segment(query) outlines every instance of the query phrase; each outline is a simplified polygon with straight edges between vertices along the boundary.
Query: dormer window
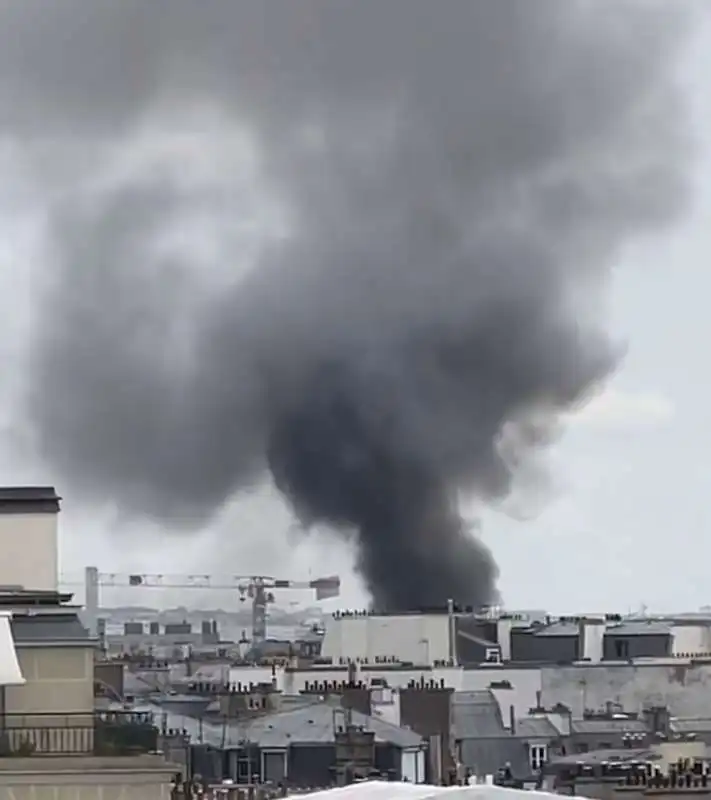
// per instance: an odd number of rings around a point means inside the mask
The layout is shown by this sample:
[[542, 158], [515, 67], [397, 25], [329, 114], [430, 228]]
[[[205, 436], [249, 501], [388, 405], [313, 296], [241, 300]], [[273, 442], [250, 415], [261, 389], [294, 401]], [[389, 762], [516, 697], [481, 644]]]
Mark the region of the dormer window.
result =
[[614, 644], [615, 648], [615, 654], [618, 659], [629, 659], [629, 642], [624, 639], [617, 639]]
[[535, 745], [530, 745], [529, 750], [529, 758], [531, 770], [534, 772], [539, 772], [543, 767], [547, 761], [547, 745], [543, 744], [537, 744]]

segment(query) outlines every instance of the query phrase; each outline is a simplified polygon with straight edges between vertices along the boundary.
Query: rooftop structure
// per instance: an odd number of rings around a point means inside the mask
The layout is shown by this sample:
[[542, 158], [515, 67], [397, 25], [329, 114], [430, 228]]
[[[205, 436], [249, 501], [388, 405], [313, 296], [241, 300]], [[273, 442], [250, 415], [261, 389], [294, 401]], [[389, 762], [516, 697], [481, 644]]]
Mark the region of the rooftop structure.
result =
[[336, 664], [353, 660], [365, 663], [397, 663], [420, 666], [471, 666], [490, 663], [513, 664], [543, 664], [620, 662], [670, 658], [711, 658], [711, 617], [707, 615], [677, 615], [670, 617], [624, 617], [618, 614], [605, 614], [555, 617], [540, 613], [509, 613], [490, 610], [478, 612], [451, 604], [448, 608], [430, 609], [403, 614], [381, 614], [370, 611], [349, 611], [335, 613], [326, 623], [322, 655]]
[[5, 687], [23, 685], [25, 681], [20, 668], [11, 627], [11, 616], [9, 612], [0, 610], [0, 696], [4, 693]]
[[56, 592], [23, 590], [15, 593], [5, 590], [0, 593], [0, 644], [4, 649], [1, 664], [7, 674], [7, 648], [11, 646], [16, 673], [0, 687], [0, 795], [16, 796], [22, 787], [44, 786], [51, 775], [52, 785], [63, 785], [102, 786], [118, 792], [141, 772], [143, 782], [167, 786], [175, 770], [157, 753], [159, 732], [149, 716], [120, 710], [107, 713], [96, 712], [94, 706], [94, 672], [95, 642], [80, 622], [77, 608], [69, 604], [70, 597]]
[[24, 487], [0, 487], [0, 587], [53, 591], [58, 589], [58, 558], [57, 525], [61, 499], [53, 487]]
[[[85, 567], [84, 581], [86, 620], [92, 633], [97, 633], [100, 595], [100, 589], [104, 587], [122, 587], [136, 591], [142, 589], [188, 589], [232, 591], [236, 600], [243, 602], [250, 598], [252, 608], [251, 629], [253, 650], [258, 651], [267, 639], [268, 606], [275, 602], [275, 592], [282, 590], [310, 590], [319, 601], [338, 597], [340, 593], [340, 578], [333, 575], [303, 582], [260, 575], [245, 576], [241, 575], [209, 575], [199, 574], [173, 575], [136, 573], [102, 573], [95, 567]], [[63, 581], [65, 586], [72, 582]]]
[[57, 518], [60, 499], [51, 487], [0, 488], [0, 797], [36, 797], [50, 785], [58, 795], [76, 796], [88, 787], [99, 794], [123, 795], [133, 786], [146, 797], [165, 793], [176, 768], [157, 753], [159, 733], [148, 716], [123, 712], [97, 713], [94, 707], [94, 663], [96, 641], [80, 622], [79, 609], [71, 604], [72, 596], [57, 591]]

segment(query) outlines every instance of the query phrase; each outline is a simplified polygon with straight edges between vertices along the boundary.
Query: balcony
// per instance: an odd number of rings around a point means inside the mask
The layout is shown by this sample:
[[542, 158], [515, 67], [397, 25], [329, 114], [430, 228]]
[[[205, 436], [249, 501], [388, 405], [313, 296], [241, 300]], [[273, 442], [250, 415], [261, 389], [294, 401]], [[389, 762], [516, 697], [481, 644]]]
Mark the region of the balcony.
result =
[[0, 759], [4, 757], [21, 758], [25, 757], [80, 756], [110, 756], [137, 755], [154, 752], [158, 749], [158, 731], [151, 714], [121, 711], [117, 712], [62, 714], [43, 713], [35, 714], [10, 714], [0, 715]]

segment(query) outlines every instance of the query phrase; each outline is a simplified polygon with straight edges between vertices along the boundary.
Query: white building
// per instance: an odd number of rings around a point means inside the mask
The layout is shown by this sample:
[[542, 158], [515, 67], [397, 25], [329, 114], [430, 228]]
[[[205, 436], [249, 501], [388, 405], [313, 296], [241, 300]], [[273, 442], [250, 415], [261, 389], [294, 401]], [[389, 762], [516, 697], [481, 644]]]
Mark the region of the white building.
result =
[[53, 487], [0, 487], [0, 587], [36, 591], [56, 592], [58, 588], [58, 516], [60, 508], [60, 500]]
[[453, 642], [454, 614], [436, 613], [389, 615], [379, 615], [357, 612], [336, 614], [326, 621], [324, 638], [321, 653], [324, 658], [331, 658], [335, 664], [351, 661], [362, 661], [372, 664], [401, 662], [422, 666], [453, 661], [455, 657]]

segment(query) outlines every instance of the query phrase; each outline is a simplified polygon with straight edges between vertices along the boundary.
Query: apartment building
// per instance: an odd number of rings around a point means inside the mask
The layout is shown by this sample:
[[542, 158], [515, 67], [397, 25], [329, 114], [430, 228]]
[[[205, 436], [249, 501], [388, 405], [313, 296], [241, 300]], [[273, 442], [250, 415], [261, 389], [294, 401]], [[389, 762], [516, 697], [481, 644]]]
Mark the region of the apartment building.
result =
[[169, 798], [176, 768], [157, 752], [158, 732], [149, 715], [129, 712], [96, 712], [94, 708], [94, 660], [96, 643], [82, 624], [71, 596], [58, 592], [57, 559], [57, 524], [61, 501], [52, 487], [0, 488], [0, 797], [10, 800], [31, 800], [49, 795], [55, 800], [68, 800], [131, 796], [132, 800], [161, 800]]

